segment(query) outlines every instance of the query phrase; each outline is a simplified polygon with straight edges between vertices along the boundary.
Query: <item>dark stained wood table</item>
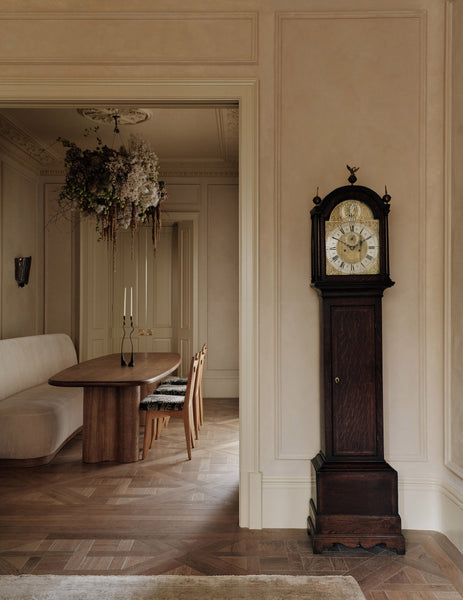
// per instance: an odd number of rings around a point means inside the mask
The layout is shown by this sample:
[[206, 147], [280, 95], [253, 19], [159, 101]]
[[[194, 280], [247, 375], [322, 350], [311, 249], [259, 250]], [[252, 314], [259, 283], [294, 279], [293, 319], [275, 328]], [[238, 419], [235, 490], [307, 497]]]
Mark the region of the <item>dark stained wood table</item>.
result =
[[180, 365], [181, 359], [179, 353], [134, 353], [134, 367], [121, 366], [120, 354], [106, 355], [77, 364], [54, 375], [48, 381], [50, 385], [84, 388], [83, 437], [83, 462], [92, 463], [107, 461], [114, 461], [125, 463], [139, 461], [139, 400], [155, 388], [158, 382], [171, 373]]

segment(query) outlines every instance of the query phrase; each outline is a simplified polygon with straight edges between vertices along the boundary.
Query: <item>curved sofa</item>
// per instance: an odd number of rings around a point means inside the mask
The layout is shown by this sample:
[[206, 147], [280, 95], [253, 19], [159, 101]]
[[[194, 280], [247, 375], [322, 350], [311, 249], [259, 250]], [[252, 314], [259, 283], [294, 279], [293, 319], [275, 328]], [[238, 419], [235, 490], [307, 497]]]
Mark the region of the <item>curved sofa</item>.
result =
[[64, 334], [50, 334], [0, 340], [0, 465], [32, 466], [49, 462], [63, 446], [70, 439], [83, 427], [83, 388], [70, 388], [50, 386], [47, 382], [49, 377], [62, 370], [77, 363], [76, 352], [71, 338]]

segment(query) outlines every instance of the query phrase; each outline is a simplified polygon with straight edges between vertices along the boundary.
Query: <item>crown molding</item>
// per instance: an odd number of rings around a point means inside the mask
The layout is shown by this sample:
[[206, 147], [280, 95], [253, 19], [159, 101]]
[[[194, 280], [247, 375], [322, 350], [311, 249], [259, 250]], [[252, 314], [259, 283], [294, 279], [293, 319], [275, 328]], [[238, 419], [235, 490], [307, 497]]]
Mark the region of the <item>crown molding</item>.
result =
[[194, 176], [199, 177], [238, 177], [239, 170], [238, 167], [238, 161], [216, 160], [164, 160], [160, 159], [160, 177], [190, 177]]

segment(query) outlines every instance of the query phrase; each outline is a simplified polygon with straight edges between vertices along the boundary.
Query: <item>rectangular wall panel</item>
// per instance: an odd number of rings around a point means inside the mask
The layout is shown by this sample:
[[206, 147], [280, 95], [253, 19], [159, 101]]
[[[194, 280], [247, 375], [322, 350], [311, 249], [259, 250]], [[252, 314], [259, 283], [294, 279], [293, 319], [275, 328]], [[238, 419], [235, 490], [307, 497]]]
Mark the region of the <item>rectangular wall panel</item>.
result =
[[[8, 162], [2, 162], [1, 192], [2, 202], [1, 220], [2, 258], [1, 281], [2, 307], [2, 337], [7, 338], [43, 334], [43, 206], [39, 194], [39, 187], [35, 178]], [[15, 280], [15, 258], [31, 256], [31, 267], [28, 285], [20, 288]]]
[[78, 222], [69, 215], [59, 214], [58, 197], [60, 186], [50, 184], [44, 186], [45, 214], [45, 280], [44, 321], [45, 333], [66, 333], [75, 340], [75, 324], [77, 320], [75, 300], [77, 293], [75, 266], [75, 236], [79, 233]]
[[348, 184], [346, 165], [359, 167], [358, 184], [371, 187], [382, 195], [386, 183], [391, 194], [390, 237], [391, 277], [397, 284], [385, 293], [383, 304], [384, 329], [384, 391], [386, 428], [385, 453], [396, 458], [423, 459], [425, 439], [425, 386], [423, 333], [426, 196], [422, 193], [425, 90], [423, 72], [426, 58], [424, 38], [423, 13], [371, 11], [357, 13], [281, 13], [278, 17], [277, 161], [278, 309], [278, 366], [279, 380], [276, 416], [278, 427], [277, 454], [279, 458], [294, 459], [314, 456], [319, 450], [318, 423], [311, 418], [319, 401], [319, 387], [307, 383], [319, 381], [318, 338], [319, 334], [318, 301], [315, 291], [310, 289], [310, 237], [309, 212], [313, 204], [310, 199], [318, 192], [323, 197], [333, 189]]
[[208, 242], [207, 263], [207, 302], [208, 320], [207, 337], [208, 351], [205, 375], [208, 380], [233, 378], [237, 383], [239, 366], [238, 357], [238, 198], [237, 185], [209, 185], [207, 189], [207, 238]]
[[[3, 50], [1, 54], [0, 63], [14, 64], [23, 63], [79, 64], [84, 63], [122, 64], [185, 63], [252, 63], [256, 61], [257, 47], [257, 15], [253, 13], [186, 12], [180, 13], [141, 13], [131, 12], [114, 14], [92, 13], [43, 13], [14, 13], [0, 14], [0, 35]], [[137, 43], [124, 43], [124, 40], [132, 40]]]

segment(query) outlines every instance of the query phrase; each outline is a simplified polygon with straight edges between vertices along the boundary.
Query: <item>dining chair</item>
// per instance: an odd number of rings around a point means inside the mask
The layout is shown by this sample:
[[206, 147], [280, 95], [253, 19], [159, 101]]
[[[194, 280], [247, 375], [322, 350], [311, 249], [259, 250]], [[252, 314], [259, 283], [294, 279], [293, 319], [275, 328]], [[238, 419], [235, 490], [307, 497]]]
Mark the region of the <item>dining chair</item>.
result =
[[[203, 399], [202, 376], [202, 370], [201, 373], [199, 393], [199, 421], [201, 427], [204, 422], [204, 412]], [[203, 357], [202, 369], [203, 371], [207, 353], [207, 345], [208, 344], [204, 343], [201, 350]]]
[[[199, 358], [198, 370], [195, 383], [193, 401], [193, 412], [195, 435], [197, 441], [199, 438], [199, 430], [203, 422], [203, 409], [202, 386], [202, 379], [204, 363], [207, 351], [207, 346], [205, 343], [198, 354]], [[153, 393], [155, 395], [177, 395], [186, 393], [186, 383], [183, 383], [184, 378], [171, 377], [163, 381]], [[159, 423], [156, 435], [156, 440], [159, 436], [160, 432], [166, 423]]]
[[194, 447], [194, 439], [192, 429], [194, 425], [193, 410], [193, 399], [199, 361], [199, 354], [195, 354], [191, 360], [189, 373], [186, 387], [185, 394], [174, 395], [153, 393], [146, 396], [140, 403], [140, 410], [146, 412], [142, 457], [144, 459], [152, 445], [154, 438], [158, 439], [164, 418], [169, 417], [183, 419], [187, 450], [189, 460], [191, 460], [191, 448]]

